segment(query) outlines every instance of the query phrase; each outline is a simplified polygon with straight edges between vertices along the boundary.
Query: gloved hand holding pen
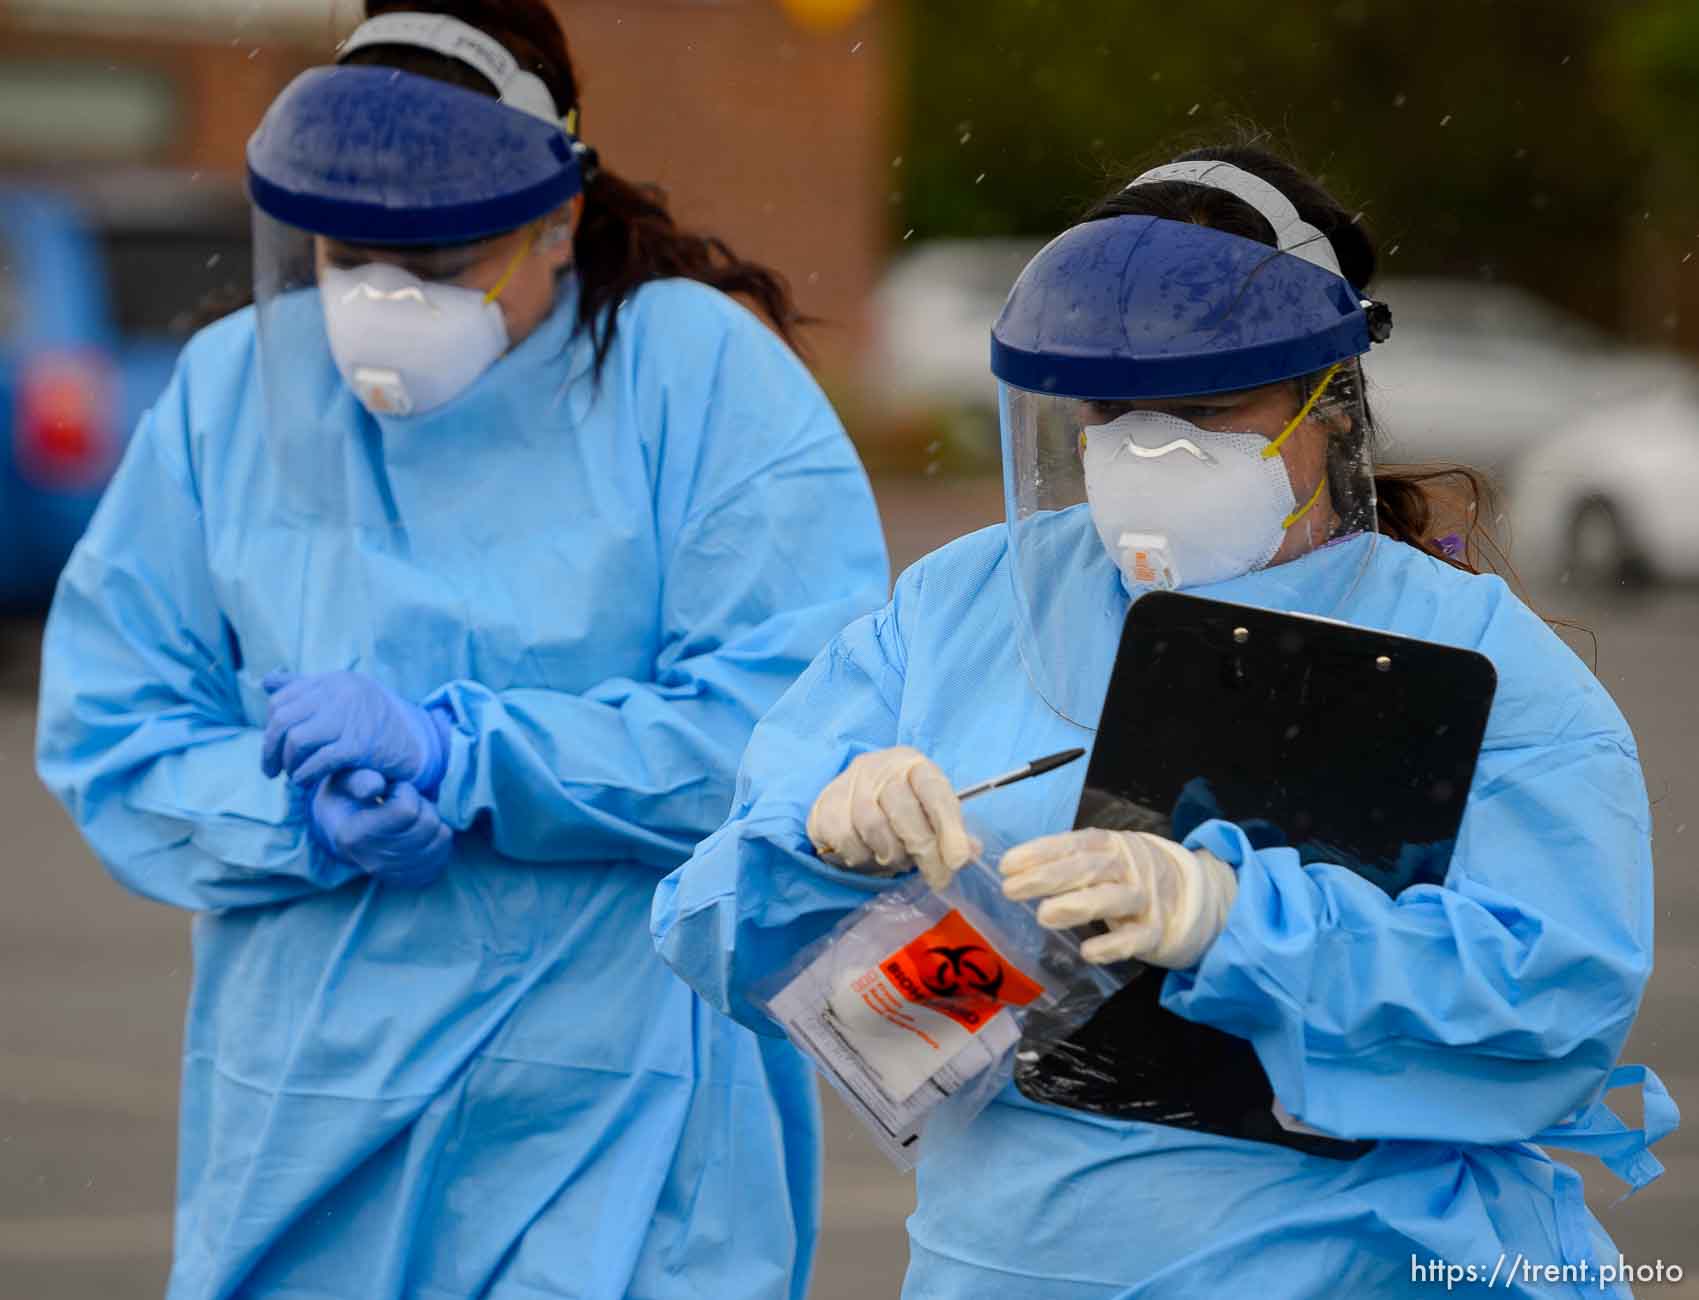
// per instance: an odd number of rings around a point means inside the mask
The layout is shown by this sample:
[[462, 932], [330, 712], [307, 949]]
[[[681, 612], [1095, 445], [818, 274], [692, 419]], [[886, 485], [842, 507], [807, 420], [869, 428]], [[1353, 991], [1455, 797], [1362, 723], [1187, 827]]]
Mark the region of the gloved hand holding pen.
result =
[[892, 875], [916, 866], [933, 889], [945, 888], [960, 868], [980, 854], [981, 847], [966, 831], [961, 812], [962, 802], [1064, 766], [1085, 755], [1079, 747], [1058, 752], [956, 791], [939, 768], [916, 749], [899, 746], [862, 755], [826, 787], [813, 806], [806, 826], [812, 843], [823, 860], [870, 874]]
[[814, 804], [807, 821], [807, 836], [824, 861], [868, 874], [893, 875], [917, 866], [934, 890], [946, 886], [958, 870], [979, 854], [980, 846], [966, 831], [959, 799], [942, 771], [920, 751], [904, 745], [862, 754], [826, 786]]

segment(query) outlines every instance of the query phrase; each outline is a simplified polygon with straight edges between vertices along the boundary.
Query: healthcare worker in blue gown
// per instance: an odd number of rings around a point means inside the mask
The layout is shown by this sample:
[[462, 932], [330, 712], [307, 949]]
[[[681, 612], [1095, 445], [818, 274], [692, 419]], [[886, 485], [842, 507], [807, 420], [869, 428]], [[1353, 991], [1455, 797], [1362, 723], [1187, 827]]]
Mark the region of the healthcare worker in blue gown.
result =
[[[892, 602], [839, 635], [758, 727], [740, 773], [736, 812], [657, 892], [652, 923], [662, 954], [717, 1007], [770, 1034], [751, 996], [794, 955], [911, 866], [938, 884], [980, 851], [999, 864], [1007, 896], [1037, 902], [1042, 925], [1104, 924], [1085, 956], [1168, 967], [1161, 1001], [1180, 1016], [1249, 1039], [1290, 1117], [1326, 1135], [1377, 1141], [1357, 1160], [1036, 1103], [1011, 1084], [975, 1119], [924, 1136], [905, 1296], [915, 1300], [1372, 1296], [1423, 1293], [1434, 1260], [1479, 1267], [1474, 1292], [1506, 1251], [1493, 1295], [1602, 1294], [1582, 1265], [1619, 1259], [1579, 1196], [1578, 1177], [1531, 1142], [1593, 1149], [1636, 1185], [1659, 1169], [1645, 1145], [1674, 1124], [1674, 1108], [1653, 1075], [1613, 1070], [1651, 969], [1653, 905], [1647, 803], [1632, 735], [1596, 680], [1503, 583], [1434, 543], [1421, 481], [1375, 474], [1358, 358], [1391, 330], [1388, 311], [1362, 296], [1374, 267], [1369, 238], [1314, 182], [1258, 149], [1206, 150], [1142, 176], [1040, 252], [1018, 281], [993, 334], [992, 365], [1001, 382], [1009, 520], [930, 554], [901, 576]], [[1134, 832], [1071, 829], [1080, 780], [1037, 779], [976, 801], [966, 822], [951, 789], [1090, 740], [1129, 600], [1161, 586], [1478, 649], [1497, 666], [1499, 689], [1449, 878], [1390, 897], [1338, 865], [1299, 865], [1292, 849], [1254, 849], [1238, 826], [1213, 819], [1178, 844]], [[1647, 1130], [1627, 1130], [1599, 1101], [1607, 1085], [1645, 1081]], [[1563, 1286], [1503, 1276], [1515, 1257], [1571, 1270]]]
[[777, 277], [673, 226], [653, 200], [592, 164], [563, 118], [578, 108], [563, 38], [537, 0], [379, 14], [344, 45], [342, 65], [308, 70], [282, 92], [248, 147], [256, 226], [257, 303], [192, 340], [63, 576], [45, 641], [38, 766], [102, 860], [132, 890], [194, 912], [195, 978], [186, 1032], [172, 1300], [755, 1297], [794, 1300], [805, 1292], [819, 1212], [813, 1083], [800, 1056], [713, 1013], [655, 955], [646, 924], [655, 884], [728, 814], [736, 766], [754, 723], [840, 628], [887, 598], [888, 565], [865, 473], [822, 394], [780, 339], [708, 280], [789, 308]]

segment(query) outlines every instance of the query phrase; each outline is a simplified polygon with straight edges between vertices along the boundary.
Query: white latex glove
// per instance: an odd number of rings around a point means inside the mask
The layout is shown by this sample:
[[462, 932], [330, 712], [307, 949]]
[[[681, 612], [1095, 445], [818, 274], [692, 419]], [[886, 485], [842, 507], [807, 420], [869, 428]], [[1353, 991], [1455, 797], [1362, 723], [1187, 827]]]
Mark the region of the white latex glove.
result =
[[933, 889], [945, 887], [960, 868], [980, 854], [980, 845], [968, 835], [953, 787], [942, 771], [922, 753], [910, 747], [895, 747], [860, 755], [820, 793], [807, 819], [807, 833], [819, 856], [831, 863], [871, 874], [894, 874], [916, 866]]
[[1035, 839], [1010, 850], [1001, 861], [1004, 894], [1015, 901], [1044, 898], [1036, 917], [1045, 928], [1063, 930], [1097, 921], [1107, 923], [1110, 932], [1086, 940], [1081, 949], [1084, 959], [1100, 965], [1131, 959], [1170, 969], [1185, 969], [1199, 961], [1224, 927], [1237, 891], [1236, 873], [1206, 850], [1189, 850], [1171, 840], [1150, 834], [1091, 828]]

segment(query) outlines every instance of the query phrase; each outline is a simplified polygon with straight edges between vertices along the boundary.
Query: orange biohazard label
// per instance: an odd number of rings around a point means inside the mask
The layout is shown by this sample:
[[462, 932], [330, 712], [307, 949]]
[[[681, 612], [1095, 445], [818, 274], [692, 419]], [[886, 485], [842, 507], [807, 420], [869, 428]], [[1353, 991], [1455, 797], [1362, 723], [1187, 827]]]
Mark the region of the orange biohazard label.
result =
[[908, 1001], [940, 1013], [971, 1032], [976, 1032], [1006, 1005], [1026, 1006], [1040, 996], [1044, 990], [1006, 959], [955, 909], [939, 922], [881, 961], [880, 970]]

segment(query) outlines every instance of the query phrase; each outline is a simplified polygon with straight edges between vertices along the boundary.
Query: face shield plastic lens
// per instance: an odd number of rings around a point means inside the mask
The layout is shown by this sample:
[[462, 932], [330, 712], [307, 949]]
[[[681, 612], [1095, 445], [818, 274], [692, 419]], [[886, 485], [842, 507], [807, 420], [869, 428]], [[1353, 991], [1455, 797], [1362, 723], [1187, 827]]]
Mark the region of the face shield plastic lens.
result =
[[[533, 231], [508, 255], [505, 242], [444, 250], [370, 250], [316, 238], [311, 249], [327, 343], [342, 378], [373, 415], [403, 417], [437, 410], [466, 390], [508, 350], [509, 337], [499, 295], [534, 245]], [[493, 258], [504, 258], [506, 269], [488, 291], [436, 277], [494, 267]], [[267, 243], [288, 242], [277, 234]], [[300, 261], [298, 250], [288, 260]]]
[[253, 222], [257, 358], [265, 409], [266, 443], [282, 484], [296, 507], [311, 515], [343, 515], [347, 507], [338, 499], [343, 458], [353, 453], [345, 445], [363, 425], [361, 404], [342, 377], [331, 349], [317, 273], [315, 239], [309, 232], [281, 223], [256, 210]]
[[1250, 392], [1165, 400], [1090, 400], [1035, 393], [1003, 384], [1000, 398], [1011, 559], [1023, 656], [1051, 707], [1083, 725], [1092, 725], [1110, 667], [1098, 652], [1106, 642], [1112, 651], [1128, 599], [1152, 590], [1197, 590], [1304, 557], [1349, 536], [1368, 540], [1350, 574], [1338, 574], [1329, 608], [1348, 593], [1371, 549], [1376, 527], [1373, 470], [1359, 367], [1354, 360], [1325, 372]]
[[257, 211], [254, 224], [258, 358], [272, 440], [291, 480], [313, 478], [327, 459], [342, 455], [351, 433], [372, 425], [399, 438], [421, 431], [429, 418], [456, 419], [460, 401], [508, 354], [510, 339], [499, 296], [536, 250], [537, 227], [476, 244], [443, 248], [366, 248], [303, 231]]
[[1129, 591], [1207, 586], [1302, 556], [1339, 537], [1373, 529], [1372, 476], [1365, 475], [1366, 440], [1355, 365], [1245, 394], [1223, 394], [1158, 404], [1076, 402], [1053, 420], [1079, 426], [1078, 449], [1088, 504], [1101, 541], [1122, 570]]

